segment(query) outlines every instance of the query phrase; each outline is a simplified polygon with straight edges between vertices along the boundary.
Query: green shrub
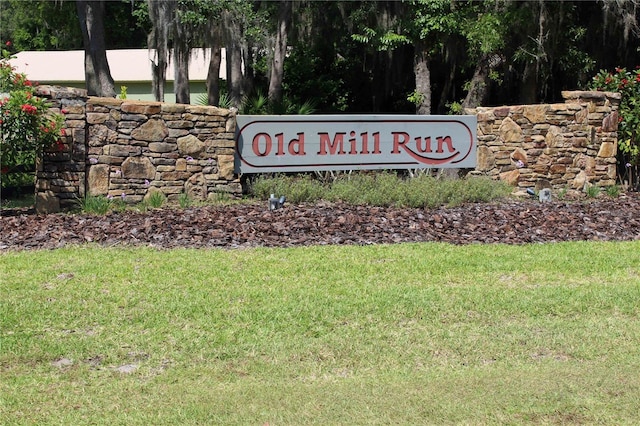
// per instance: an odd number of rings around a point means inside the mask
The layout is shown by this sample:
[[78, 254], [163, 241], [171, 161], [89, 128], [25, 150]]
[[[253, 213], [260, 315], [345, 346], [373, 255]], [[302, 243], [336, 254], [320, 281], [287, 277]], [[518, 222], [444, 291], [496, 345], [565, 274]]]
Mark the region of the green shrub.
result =
[[159, 208], [163, 206], [166, 201], [166, 197], [161, 191], [155, 190], [157, 191], [154, 191], [148, 196], [147, 201], [149, 207], [154, 208]]
[[613, 186], [606, 187], [605, 191], [608, 196], [613, 198], [617, 198], [620, 195], [621, 191], [620, 187], [617, 185], [611, 185]]
[[511, 193], [512, 188], [503, 182], [481, 177], [472, 177], [454, 180], [446, 179], [437, 179], [424, 173], [414, 178], [406, 178], [394, 172], [361, 172], [363, 173], [340, 174], [332, 181], [325, 180], [321, 182], [310, 175], [287, 176], [283, 175], [261, 176], [251, 183], [250, 192], [254, 198], [267, 200], [271, 194], [278, 196], [285, 195], [289, 201], [294, 203], [307, 202], [315, 202], [321, 199], [336, 202], [340, 201], [360, 205], [389, 206], [422, 208], [446, 205], [453, 206], [468, 202], [486, 202], [506, 197]]
[[103, 215], [107, 213], [110, 209], [112, 205], [112, 200], [104, 196], [100, 196], [86, 195], [80, 202], [80, 207], [83, 212], [88, 214]]
[[589, 198], [596, 198], [600, 195], [601, 191], [601, 188], [594, 185], [589, 185], [585, 188], [586, 196]]
[[180, 207], [184, 209], [189, 207], [192, 205], [193, 201], [189, 195], [188, 193], [181, 193], [178, 198], [178, 202]]

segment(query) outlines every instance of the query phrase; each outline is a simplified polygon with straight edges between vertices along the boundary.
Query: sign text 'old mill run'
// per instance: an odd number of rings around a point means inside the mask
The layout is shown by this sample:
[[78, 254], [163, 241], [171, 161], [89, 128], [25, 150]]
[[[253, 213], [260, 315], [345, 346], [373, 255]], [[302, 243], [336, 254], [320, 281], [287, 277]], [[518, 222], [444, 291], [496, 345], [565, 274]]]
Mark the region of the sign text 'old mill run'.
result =
[[448, 168], [474, 168], [476, 164], [476, 116], [356, 115], [257, 116], [237, 115], [236, 173], [290, 172], [334, 170]]

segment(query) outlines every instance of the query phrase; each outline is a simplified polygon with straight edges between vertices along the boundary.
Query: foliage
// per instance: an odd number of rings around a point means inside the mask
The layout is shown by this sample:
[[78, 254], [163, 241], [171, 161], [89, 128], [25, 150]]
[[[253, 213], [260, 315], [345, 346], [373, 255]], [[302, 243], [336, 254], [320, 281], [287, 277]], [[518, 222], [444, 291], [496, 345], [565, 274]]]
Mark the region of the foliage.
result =
[[184, 192], [179, 195], [178, 199], [178, 203], [181, 208], [186, 208], [190, 207], [193, 203], [193, 201], [189, 194], [185, 192]]
[[83, 212], [89, 214], [100, 215], [104, 215], [111, 209], [113, 201], [112, 199], [101, 195], [96, 196], [88, 194], [80, 200], [80, 207]]
[[512, 188], [503, 182], [477, 177], [455, 180], [439, 179], [426, 175], [408, 179], [391, 172], [366, 172], [339, 175], [332, 181], [321, 181], [310, 175], [288, 175], [261, 176], [251, 183], [250, 192], [256, 198], [266, 200], [270, 194], [285, 195], [290, 202], [315, 202], [322, 199], [329, 201], [340, 201], [355, 204], [365, 204], [377, 206], [420, 207], [437, 207], [443, 205], [457, 205], [468, 202], [486, 202], [506, 197], [511, 193]]
[[167, 200], [167, 198], [164, 194], [164, 193], [159, 190], [153, 190], [149, 195], [146, 201], [151, 208], [158, 208], [162, 207]]
[[18, 165], [33, 165], [37, 156], [42, 150], [55, 147], [59, 150], [63, 150], [65, 146], [62, 138], [66, 135], [63, 126], [63, 117], [58, 114], [52, 114], [49, 109], [50, 105], [45, 99], [37, 96], [35, 88], [37, 84], [30, 81], [25, 74], [17, 73], [9, 63], [11, 42], [7, 41], [1, 48], [0, 59], [0, 119], [0, 162], [2, 173], [6, 173]]
[[616, 198], [621, 194], [621, 190], [620, 186], [616, 185], [612, 185], [605, 188], [606, 193], [609, 197]]
[[619, 133], [619, 149], [629, 156], [629, 161], [636, 165], [640, 164], [640, 66], [632, 72], [622, 68], [616, 68], [615, 72], [610, 72], [602, 70], [593, 78], [592, 89], [603, 91], [618, 92], [623, 96], [618, 110], [619, 116], [618, 135]]
[[640, 66], [633, 71], [618, 67], [612, 72], [602, 70], [593, 78], [592, 89], [601, 91], [620, 92], [622, 97], [618, 110], [619, 117], [618, 130], [618, 140], [619, 162], [623, 165], [629, 181], [632, 186], [639, 185], [638, 178], [638, 172], [640, 168]]
[[587, 185], [585, 189], [585, 191], [587, 198], [596, 198], [599, 196], [601, 192], [601, 188], [597, 186], [593, 185]]
[[240, 110], [241, 114], [252, 115], [307, 115], [312, 114], [315, 110], [313, 101], [305, 101], [300, 105], [285, 95], [281, 101], [270, 100], [262, 92], [258, 91], [252, 96], [244, 98]]

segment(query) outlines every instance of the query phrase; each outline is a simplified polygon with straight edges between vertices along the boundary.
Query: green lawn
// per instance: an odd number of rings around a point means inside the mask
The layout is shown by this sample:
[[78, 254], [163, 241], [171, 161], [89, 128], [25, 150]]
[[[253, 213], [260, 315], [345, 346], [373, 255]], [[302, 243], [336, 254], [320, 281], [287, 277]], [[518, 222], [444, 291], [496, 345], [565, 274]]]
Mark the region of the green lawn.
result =
[[17, 425], [145, 425], [178, 424], [183, 425], [434, 424], [635, 424], [640, 415], [640, 242], [626, 243], [571, 243], [519, 246], [422, 244], [234, 250], [176, 250], [79, 248], [0, 254], [0, 424]]

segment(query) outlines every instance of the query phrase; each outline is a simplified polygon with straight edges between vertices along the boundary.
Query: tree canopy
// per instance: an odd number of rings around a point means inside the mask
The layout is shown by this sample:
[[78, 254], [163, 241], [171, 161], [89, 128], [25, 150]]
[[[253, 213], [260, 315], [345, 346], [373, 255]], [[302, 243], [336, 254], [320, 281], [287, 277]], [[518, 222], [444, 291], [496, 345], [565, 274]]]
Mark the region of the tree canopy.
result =
[[[599, 70], [620, 67], [633, 70], [640, 63], [638, 14], [640, 1], [605, 0], [597, 2], [528, 0], [465, 1], [461, 0], [345, 1], [320, 2], [309, 0], [283, 1], [213, 0], [123, 0], [104, 2], [104, 48], [155, 48], [161, 57], [156, 63], [154, 81], [161, 82], [169, 62], [177, 67], [179, 99], [190, 102], [184, 69], [190, 48], [201, 47], [212, 49], [208, 103], [220, 103], [221, 96], [237, 106], [260, 93], [269, 101], [299, 104], [312, 100], [317, 112], [398, 112], [445, 113], [458, 110], [461, 106], [512, 104], [559, 101], [561, 90], [586, 88]], [[75, 1], [31, 1], [5, 0], [0, 3], [0, 40], [11, 40], [16, 50], [63, 50], [84, 48]], [[227, 49], [228, 82], [218, 82], [219, 52], [222, 47]]]

